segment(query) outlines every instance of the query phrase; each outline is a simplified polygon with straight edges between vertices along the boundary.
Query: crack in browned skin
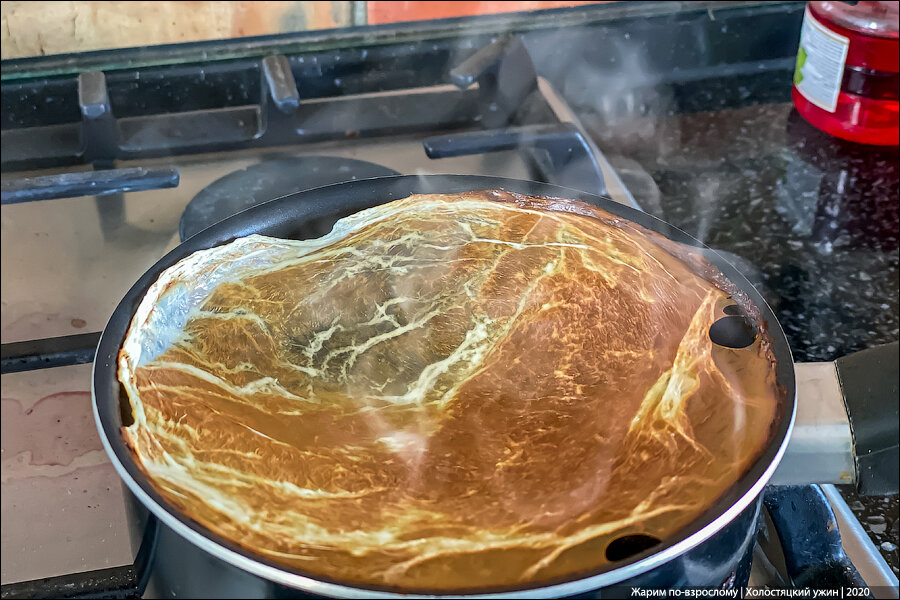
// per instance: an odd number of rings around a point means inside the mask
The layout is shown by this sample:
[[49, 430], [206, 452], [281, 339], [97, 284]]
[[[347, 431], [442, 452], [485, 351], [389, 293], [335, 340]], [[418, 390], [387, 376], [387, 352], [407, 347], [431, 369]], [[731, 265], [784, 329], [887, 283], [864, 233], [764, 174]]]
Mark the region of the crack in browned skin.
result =
[[581, 203], [488, 191], [452, 196], [414, 196], [370, 209], [341, 221], [325, 239], [301, 242], [252, 236], [193, 255], [165, 272], [141, 303], [120, 355], [120, 378], [128, 393], [136, 421], [122, 432], [151, 483], [170, 504], [214, 532], [287, 567], [358, 584], [399, 586], [411, 590], [444, 590], [537, 582], [603, 566], [605, 545], [618, 536], [637, 532], [666, 539], [707, 509], [755, 460], [767, 441], [778, 398], [766, 336], [741, 351], [714, 346], [706, 334], [730, 295], [694, 271], [715, 271], [703, 259], [652, 232]]

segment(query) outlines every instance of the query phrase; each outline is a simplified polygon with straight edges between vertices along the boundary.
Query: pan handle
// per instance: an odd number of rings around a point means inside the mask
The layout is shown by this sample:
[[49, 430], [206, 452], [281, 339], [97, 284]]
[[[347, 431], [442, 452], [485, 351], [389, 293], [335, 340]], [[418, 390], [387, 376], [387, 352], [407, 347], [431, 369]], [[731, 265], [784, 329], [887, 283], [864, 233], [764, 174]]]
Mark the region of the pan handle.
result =
[[900, 462], [898, 411], [900, 404], [900, 393], [898, 389], [898, 341], [853, 353], [835, 361], [837, 371], [853, 437], [858, 491], [864, 495], [898, 494], [898, 466]]
[[816, 483], [856, 484], [861, 495], [881, 495], [898, 493], [898, 435], [898, 342], [855, 352], [833, 362], [795, 364], [797, 387], [797, 414], [793, 432], [782, 461], [772, 479], [772, 484], [793, 485]]

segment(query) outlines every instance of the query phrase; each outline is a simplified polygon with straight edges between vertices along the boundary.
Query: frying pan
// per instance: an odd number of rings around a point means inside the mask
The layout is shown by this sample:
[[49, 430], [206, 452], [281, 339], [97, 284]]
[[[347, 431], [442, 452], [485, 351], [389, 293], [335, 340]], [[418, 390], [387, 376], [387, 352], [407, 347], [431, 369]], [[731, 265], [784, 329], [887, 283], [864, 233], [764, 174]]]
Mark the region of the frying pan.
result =
[[[482, 176], [432, 175], [385, 177], [349, 182], [295, 193], [252, 207], [192, 236], [161, 259], [136, 282], [116, 308], [100, 340], [93, 371], [93, 406], [101, 440], [116, 470], [138, 502], [152, 513], [166, 530], [177, 534], [181, 556], [159, 559], [179, 562], [193, 579], [212, 578], [221, 582], [225, 572], [233, 572], [268, 585], [263, 593], [302, 593], [342, 597], [388, 597], [441, 596], [437, 590], [417, 590], [415, 594], [395, 588], [362, 587], [286, 568], [222, 538], [173, 508], [157, 493], [136, 464], [119, 431], [130, 415], [129, 405], [117, 379], [117, 354], [142, 297], [163, 271], [194, 252], [226, 243], [234, 239], [254, 233], [283, 238], [302, 239], [324, 236], [338, 219], [370, 207], [414, 194], [457, 193], [475, 190], [498, 189], [529, 195], [569, 198], [586, 202], [659, 233], [672, 240], [696, 248], [754, 302], [771, 337], [771, 348], [776, 360], [776, 382], [784, 389], [768, 445], [746, 473], [700, 516], [669, 539], [615, 563], [562, 579], [527, 585], [453, 591], [452, 596], [529, 597], [555, 597], [588, 592], [615, 585], [719, 585], [734, 577], [741, 559], [750, 551], [758, 523], [762, 490], [772, 476], [786, 450], [795, 419], [797, 394], [794, 365], [788, 342], [770, 307], [744, 276], [712, 250], [680, 230], [652, 216], [605, 198], [548, 184]], [[203, 556], [196, 565], [218, 564], [217, 570], [203, 574], [183, 554], [190, 550]], [[704, 563], [706, 575], [698, 575], [697, 562]], [[892, 483], [896, 490], [896, 467]]]

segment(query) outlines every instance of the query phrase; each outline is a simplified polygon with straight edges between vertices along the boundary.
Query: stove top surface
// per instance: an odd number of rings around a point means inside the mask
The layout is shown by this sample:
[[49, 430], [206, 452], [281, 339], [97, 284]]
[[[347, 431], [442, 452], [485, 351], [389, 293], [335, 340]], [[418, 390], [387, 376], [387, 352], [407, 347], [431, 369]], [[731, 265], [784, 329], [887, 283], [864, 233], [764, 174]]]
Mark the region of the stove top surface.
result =
[[262, 158], [261, 162], [228, 174], [216, 180], [191, 199], [182, 215], [179, 227], [179, 236], [182, 241], [204, 229], [230, 216], [257, 204], [299, 191], [347, 181], [394, 175], [399, 175], [398, 171], [370, 162], [343, 157], [323, 156], [304, 156], [287, 158]]

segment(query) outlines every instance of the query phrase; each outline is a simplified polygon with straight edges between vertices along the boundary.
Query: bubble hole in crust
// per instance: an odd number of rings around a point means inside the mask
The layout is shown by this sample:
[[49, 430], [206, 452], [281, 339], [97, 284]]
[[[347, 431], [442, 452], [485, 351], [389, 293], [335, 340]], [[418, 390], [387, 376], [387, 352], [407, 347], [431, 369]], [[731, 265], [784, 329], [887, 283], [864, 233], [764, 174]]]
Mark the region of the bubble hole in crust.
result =
[[579, 202], [489, 191], [450, 195], [415, 195], [345, 217], [322, 239], [299, 241], [253, 235], [189, 256], [164, 272], [139, 305], [119, 356], [119, 378], [127, 392], [135, 420], [121, 432], [150, 483], [169, 504], [213, 532], [288, 569], [354, 584], [444, 591], [537, 583], [603, 567], [671, 536], [706, 509], [745, 472], [767, 443], [779, 396], [769, 342], [763, 326], [747, 347], [733, 348], [713, 343], [709, 330], [734, 302], [718, 271], [695, 252], [600, 209]]

